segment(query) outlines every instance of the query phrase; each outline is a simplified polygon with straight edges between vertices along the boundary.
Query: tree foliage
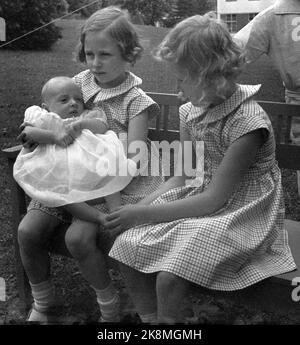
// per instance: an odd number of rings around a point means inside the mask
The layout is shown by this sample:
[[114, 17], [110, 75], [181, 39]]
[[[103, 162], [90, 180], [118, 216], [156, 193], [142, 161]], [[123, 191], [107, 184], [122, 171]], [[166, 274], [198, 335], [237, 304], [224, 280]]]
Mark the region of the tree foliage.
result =
[[[49, 49], [61, 36], [59, 28], [52, 24], [44, 26], [61, 15], [65, 10], [64, 2], [60, 0], [0, 0], [0, 17], [4, 18], [6, 22], [6, 42], [13, 40], [16, 40], [6, 45], [5, 48], [12, 49], [27, 49], [40, 50]], [[37, 30], [19, 39], [15, 39], [28, 33], [36, 29]]]
[[165, 26], [170, 27], [174, 26], [176, 24], [183, 19], [196, 14], [203, 14], [211, 10], [212, 10], [211, 5], [211, 3], [207, 0], [176, 0], [178, 1], [173, 1], [173, 4], [172, 4], [170, 13], [164, 18], [163, 22]]
[[161, 20], [164, 15], [170, 11], [171, 7], [171, 0], [116, 0], [111, 2], [112, 5], [118, 5], [122, 8], [124, 8], [128, 10], [133, 18], [141, 17], [144, 24], [147, 25], [154, 25]]
[[82, 17], [86, 18], [90, 16], [92, 14], [99, 9], [108, 5], [109, 4], [109, 0], [100, 0], [96, 2], [94, 1], [96, 0], [67, 0], [69, 7], [68, 11], [70, 12], [77, 11]]

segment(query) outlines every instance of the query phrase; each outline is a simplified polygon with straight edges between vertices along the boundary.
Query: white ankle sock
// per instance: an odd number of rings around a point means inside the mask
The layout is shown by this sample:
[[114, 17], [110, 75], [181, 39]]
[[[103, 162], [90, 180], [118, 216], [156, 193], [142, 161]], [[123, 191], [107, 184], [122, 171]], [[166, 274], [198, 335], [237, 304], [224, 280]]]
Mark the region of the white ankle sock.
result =
[[36, 284], [34, 284], [30, 283], [32, 294], [34, 301], [34, 308], [38, 311], [42, 313], [47, 311], [48, 308], [52, 305], [53, 305], [54, 299], [54, 287], [50, 279], [46, 281]]
[[104, 289], [99, 290], [94, 288], [97, 297], [97, 301], [99, 305], [102, 317], [102, 320], [106, 322], [119, 322], [120, 320], [119, 310], [120, 304], [120, 299], [114, 286], [112, 282]]

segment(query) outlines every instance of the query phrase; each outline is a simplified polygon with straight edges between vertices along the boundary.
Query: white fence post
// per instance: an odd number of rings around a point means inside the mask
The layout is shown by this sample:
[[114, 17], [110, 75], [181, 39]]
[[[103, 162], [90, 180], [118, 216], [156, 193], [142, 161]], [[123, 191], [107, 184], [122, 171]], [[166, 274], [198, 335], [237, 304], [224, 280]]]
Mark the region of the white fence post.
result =
[[4, 18], [0, 17], [0, 41], [6, 41], [6, 23]]

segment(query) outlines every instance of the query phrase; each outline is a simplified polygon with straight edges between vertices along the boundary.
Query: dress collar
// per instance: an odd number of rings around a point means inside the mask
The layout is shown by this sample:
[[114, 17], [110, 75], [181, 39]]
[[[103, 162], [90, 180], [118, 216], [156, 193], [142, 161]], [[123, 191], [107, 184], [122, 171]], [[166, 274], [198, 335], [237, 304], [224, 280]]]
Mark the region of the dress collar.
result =
[[187, 118], [187, 122], [191, 121], [195, 119], [201, 119], [201, 123], [205, 124], [214, 122], [219, 120], [225, 117], [231, 113], [237, 108], [244, 102], [248, 99], [255, 95], [258, 91], [262, 85], [243, 85], [237, 84], [237, 87], [235, 91], [228, 99], [212, 108], [204, 107], [199, 107], [191, 106], [191, 110]]
[[113, 88], [102, 88], [97, 84], [93, 75], [90, 71], [87, 71], [84, 79], [82, 85], [82, 91], [85, 103], [89, 101], [92, 97], [96, 96], [94, 100], [95, 102], [104, 101], [111, 98], [115, 97], [127, 92], [134, 87], [142, 84], [142, 80], [131, 72], [127, 72], [127, 76], [123, 83]]

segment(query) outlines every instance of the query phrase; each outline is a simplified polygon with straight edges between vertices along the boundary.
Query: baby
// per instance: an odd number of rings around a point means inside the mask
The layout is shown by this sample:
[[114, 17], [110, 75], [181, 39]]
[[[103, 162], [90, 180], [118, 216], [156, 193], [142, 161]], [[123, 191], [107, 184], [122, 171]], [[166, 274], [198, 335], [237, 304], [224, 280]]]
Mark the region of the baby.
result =
[[[82, 202], [98, 198], [105, 197], [110, 211], [121, 206], [120, 192], [130, 182], [135, 173], [135, 164], [126, 157], [123, 145], [114, 132], [109, 130], [105, 114], [99, 107], [92, 110], [85, 110], [80, 89], [71, 78], [62, 76], [50, 79], [44, 86], [42, 90], [42, 108], [38, 106], [31, 106], [25, 111], [24, 126], [22, 137], [27, 144], [27, 148], [22, 149], [14, 165], [14, 177], [18, 183], [30, 197], [37, 200], [50, 207], [57, 207], [69, 204]], [[27, 149], [31, 142], [38, 144], [33, 151]]]

